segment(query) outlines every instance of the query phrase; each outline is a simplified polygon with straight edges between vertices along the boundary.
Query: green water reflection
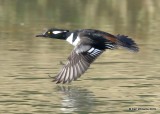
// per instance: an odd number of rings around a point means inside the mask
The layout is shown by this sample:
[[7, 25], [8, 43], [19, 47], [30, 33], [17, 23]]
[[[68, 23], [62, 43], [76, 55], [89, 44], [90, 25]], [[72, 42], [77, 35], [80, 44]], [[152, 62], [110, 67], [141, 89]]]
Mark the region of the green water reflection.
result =
[[[160, 94], [159, 90], [160, 86], [160, 61], [159, 63], [160, 50], [159, 46], [160, 42], [159, 38], [160, 28], [160, 1], [158, 0], [0, 0], [0, 84], [0, 113], [4, 114], [23, 113], [32, 114], [39, 113], [37, 114], [70, 113], [78, 113], [82, 114], [87, 113], [122, 113], [124, 114], [130, 112], [150, 114], [150, 113], [159, 114], [160, 112]], [[123, 34], [128, 35], [134, 39], [139, 44], [140, 52], [136, 54], [131, 53], [124, 50], [106, 51], [102, 56], [98, 58], [88, 71], [77, 81], [69, 85], [55, 85], [48, 76], [48, 74], [55, 76], [61, 67], [60, 61], [65, 61], [73, 47], [67, 43], [59, 40], [36, 38], [35, 35], [44, 31], [44, 29], [54, 27], [71, 29], [90, 28], [99, 29], [114, 34]], [[129, 110], [129, 108], [153, 108], [157, 110]]]

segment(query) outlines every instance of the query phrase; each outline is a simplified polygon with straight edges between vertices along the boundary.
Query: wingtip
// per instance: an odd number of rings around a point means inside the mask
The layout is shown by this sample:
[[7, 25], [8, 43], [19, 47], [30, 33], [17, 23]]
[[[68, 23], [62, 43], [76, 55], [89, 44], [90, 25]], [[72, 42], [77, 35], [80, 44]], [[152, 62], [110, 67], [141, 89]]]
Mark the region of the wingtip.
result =
[[53, 77], [52, 83], [53, 82], [57, 83], [55, 84], [61, 84], [59, 83], [66, 84], [67, 82], [70, 83], [68, 80], [63, 80], [57, 79], [57, 76]]
[[54, 79], [51, 81], [54, 82], [57, 84], [62, 83], [58, 80]]
[[57, 84], [61, 84], [59, 83], [63, 84], [70, 83], [69, 81], [65, 81], [57, 80], [56, 81], [55, 79], [51, 81], [56, 83]]

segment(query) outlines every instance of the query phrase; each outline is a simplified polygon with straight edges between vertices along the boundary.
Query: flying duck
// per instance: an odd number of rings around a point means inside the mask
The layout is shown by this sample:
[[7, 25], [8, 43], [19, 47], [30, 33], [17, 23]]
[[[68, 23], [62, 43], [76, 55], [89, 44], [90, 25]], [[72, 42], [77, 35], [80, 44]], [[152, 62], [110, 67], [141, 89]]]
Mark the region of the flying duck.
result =
[[62, 29], [52, 28], [41, 34], [35, 36], [37, 37], [54, 38], [56, 39], [65, 40], [75, 47], [74, 48], [70, 55], [69, 55], [67, 63], [66, 63], [57, 75], [58, 76], [55, 76], [53, 81], [54, 81], [57, 83], [69, 83], [74, 80], [77, 80], [89, 67], [92, 62], [106, 50], [108, 49], [113, 50], [118, 48], [121, 47], [125, 48], [130, 51], [137, 52], [139, 51], [139, 49], [137, 45], [132, 39], [127, 36], [123, 35], [113, 35], [109, 33], [98, 30], [92, 29], [82, 29], [70, 31], [71, 30]]

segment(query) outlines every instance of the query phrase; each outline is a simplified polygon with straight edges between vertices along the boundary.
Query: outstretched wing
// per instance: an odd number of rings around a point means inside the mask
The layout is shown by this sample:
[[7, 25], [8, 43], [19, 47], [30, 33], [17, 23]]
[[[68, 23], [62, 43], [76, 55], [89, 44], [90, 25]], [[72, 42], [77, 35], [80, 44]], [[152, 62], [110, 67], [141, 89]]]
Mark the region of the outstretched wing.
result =
[[56, 83], [69, 83], [73, 80], [75, 80], [79, 77], [88, 69], [90, 65], [99, 55], [103, 53], [103, 50], [101, 50], [94, 48], [89, 45], [82, 45], [83, 44], [76, 46], [76, 47], [72, 52], [68, 58], [68, 62], [67, 62], [58, 74], [54, 79], [53, 81], [56, 81]]

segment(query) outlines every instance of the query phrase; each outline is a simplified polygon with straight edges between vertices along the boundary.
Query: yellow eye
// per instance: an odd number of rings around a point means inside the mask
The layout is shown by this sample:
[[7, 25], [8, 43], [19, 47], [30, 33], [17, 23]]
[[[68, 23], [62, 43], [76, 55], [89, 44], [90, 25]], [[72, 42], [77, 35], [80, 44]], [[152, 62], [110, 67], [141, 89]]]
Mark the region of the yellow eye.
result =
[[50, 31], [47, 33], [50, 34]]

